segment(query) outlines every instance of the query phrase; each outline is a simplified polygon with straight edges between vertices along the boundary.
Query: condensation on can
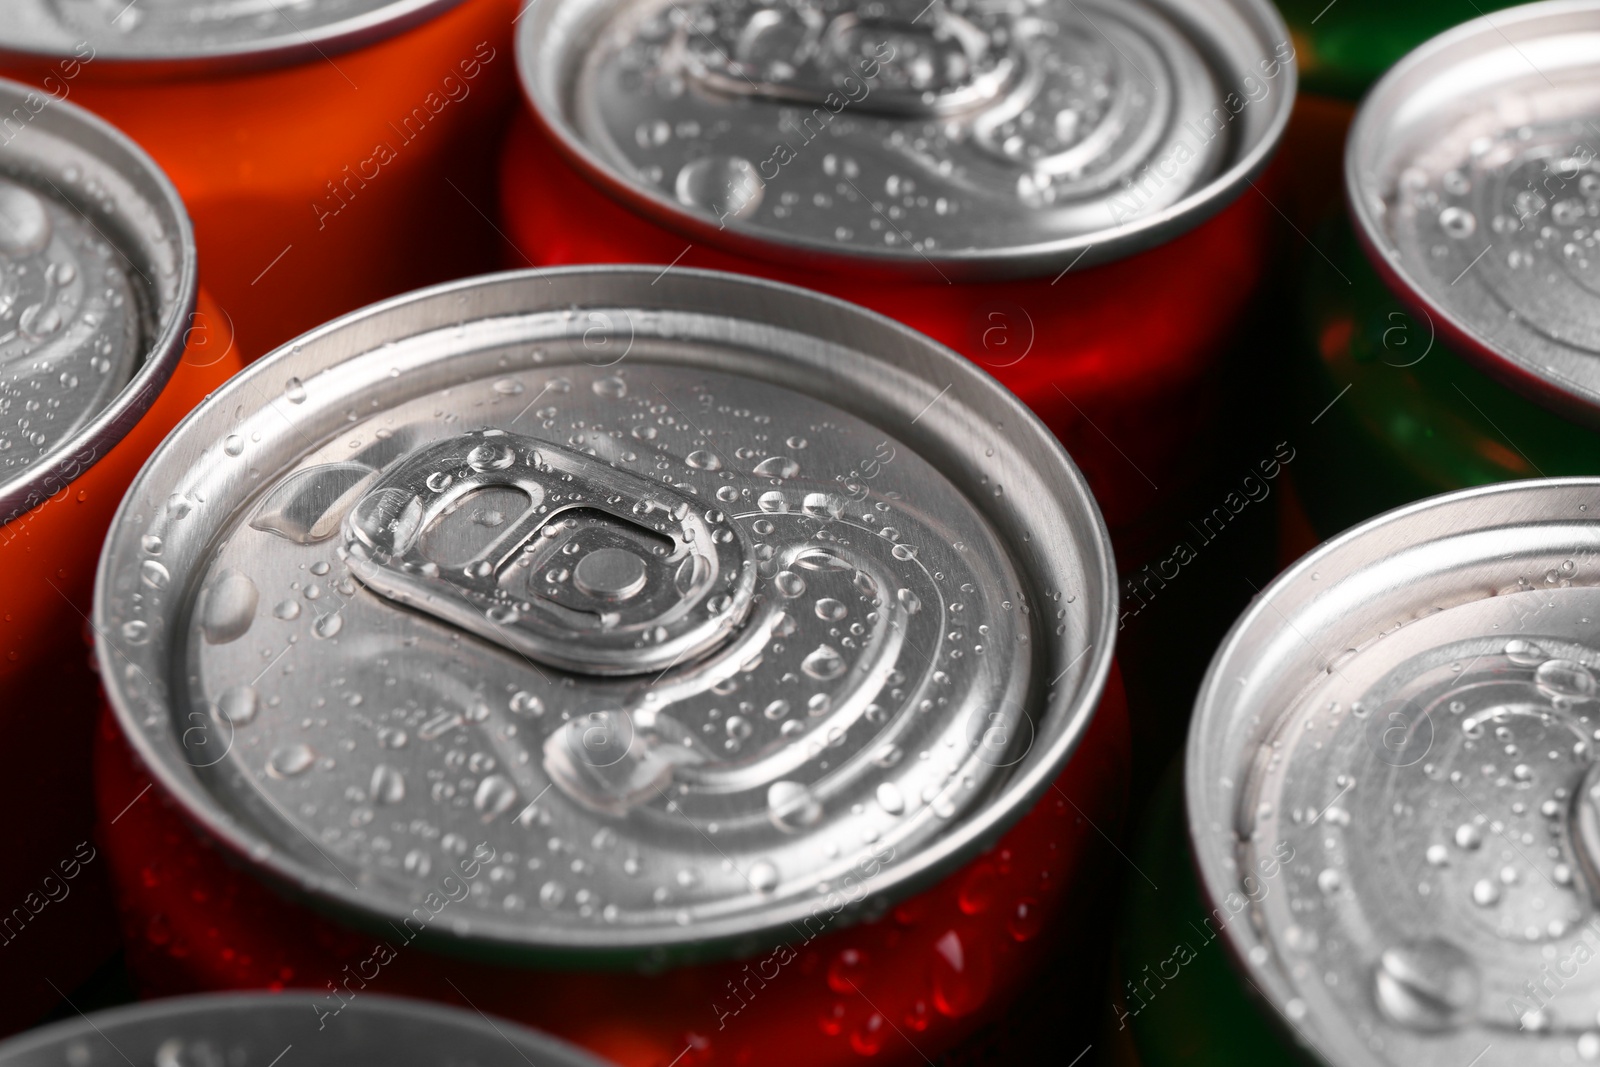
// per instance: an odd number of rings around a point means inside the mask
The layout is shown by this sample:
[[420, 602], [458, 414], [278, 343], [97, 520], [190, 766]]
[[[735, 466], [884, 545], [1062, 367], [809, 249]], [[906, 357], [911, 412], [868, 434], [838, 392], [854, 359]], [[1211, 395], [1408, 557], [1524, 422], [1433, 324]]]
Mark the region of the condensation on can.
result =
[[[801, 290], [704, 271], [601, 268], [498, 275], [396, 299], [314, 332], [237, 379], [175, 437], [129, 494], [101, 570], [100, 659], [117, 721], [165, 794], [267, 885], [375, 931], [420, 938], [409, 974], [440, 951], [472, 957], [467, 984], [505, 975], [509, 1010], [591, 1044], [615, 1041], [610, 1009], [550, 1011], [548, 967], [575, 969], [567, 993], [625, 987], [655, 1008], [637, 1019], [639, 1049], [604, 1049], [629, 1064], [676, 1053], [679, 1036], [743, 1014], [737, 974], [825, 933], [875, 947], [845, 947], [807, 1006], [854, 1016], [858, 994], [911, 1010], [893, 942], [952, 971], [927, 992], [919, 1045], [948, 1048], [1036, 967], [1103, 817], [1115, 820], [1126, 744], [1120, 698], [1105, 691], [1116, 597], [1106, 529], [1080, 476], [1041, 423], [965, 361], [882, 317]], [[884, 1019], [853, 1038], [769, 996], [715, 1044], [723, 1058], [742, 1046], [766, 1062], [829, 1062], [893, 1040]], [[165, 961], [193, 984], [224, 981], [234, 966], [190, 945], [194, 963]], [[158, 591], [143, 583], [153, 537], [174, 580]], [[130, 815], [110, 838], [116, 867], [151, 850], [115, 840], [142, 824]], [[345, 961], [315, 950], [279, 981], [315, 982], [305, 968]], [[594, 971], [620, 967], [666, 974], [613, 980]], [[237, 878], [227, 897], [275, 898]], [[958, 878], [959, 892], [909, 895]], [[124, 901], [161, 896], [122, 883]], [[242, 921], [228, 938], [260, 940]]]

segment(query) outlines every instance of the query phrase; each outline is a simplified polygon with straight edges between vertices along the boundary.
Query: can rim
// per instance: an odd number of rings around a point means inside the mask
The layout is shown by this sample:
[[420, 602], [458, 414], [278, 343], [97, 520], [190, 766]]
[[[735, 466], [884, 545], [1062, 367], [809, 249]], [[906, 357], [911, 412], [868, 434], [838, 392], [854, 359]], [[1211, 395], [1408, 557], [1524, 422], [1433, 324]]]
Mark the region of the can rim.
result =
[[1363, 176], [1394, 112], [1390, 98], [1414, 72], [1473, 38], [1495, 36], [1509, 43], [1506, 28], [1575, 13], [1600, 14], [1600, 3], [1595, 0], [1542, 0], [1482, 15], [1436, 35], [1406, 54], [1372, 86], [1360, 103], [1346, 138], [1343, 162], [1344, 200], [1360, 247], [1379, 278], [1413, 314], [1426, 317], [1450, 350], [1510, 389], [1550, 409], [1595, 428], [1600, 428], [1600, 389], [1584, 389], [1575, 381], [1565, 388], [1557, 378], [1543, 376], [1510, 353], [1489, 343], [1465, 320], [1433, 299], [1419, 279], [1386, 253], [1393, 248], [1363, 191], [1371, 191]]
[[[1090, 525], [1091, 542], [1078, 546], [1087, 592], [1099, 596], [1099, 608], [1084, 621], [1087, 646], [1054, 680], [1075, 672], [1078, 682], [1044, 698], [1036, 722], [1051, 716], [1065, 724], [1040, 757], [1014, 773], [959, 823], [875, 880], [866, 900], [902, 898], [958, 868], [995, 841], [1044, 795], [1079, 747], [1103, 696], [1113, 661], [1118, 590], [1108, 527], [1081, 471], [1040, 419], [984, 370], [943, 345], [886, 316], [835, 297], [767, 279], [709, 270], [678, 268], [672, 277], [751, 291], [748, 299], [730, 306], [755, 309], [781, 300], [818, 305], [896, 335], [940, 362], [940, 368], [985, 395], [984, 417], [1002, 416], [1012, 438], [1025, 428]], [[120, 652], [106, 626], [118, 536], [141, 503], [145, 483], [178, 450], [189, 427], [237, 397], [264, 395], [255, 386], [267, 374], [280, 381], [301, 351], [330, 336], [354, 334], [363, 353], [376, 347], [382, 320], [429, 301], [441, 303], [475, 288], [570, 277], [621, 275], [662, 280], [665, 274], [650, 265], [588, 265], [546, 269], [524, 269], [451, 281], [388, 299], [344, 315], [288, 342], [240, 372], [184, 418], [146, 462], [121, 502], [98, 564], [92, 617], [101, 637], [94, 650], [109, 704], [124, 735], [152, 777], [177, 801], [184, 815], [268, 880], [301, 899], [370, 924], [392, 917], [367, 894], [331, 873], [315, 872], [227, 813], [187, 764], [159, 747], [156, 739], [140, 728], [140, 713], [117, 680]], [[778, 931], [810, 914], [802, 899], [779, 909], [662, 930], [572, 926], [535, 941], [491, 927], [445, 935], [446, 945], [473, 942], [521, 954], [580, 952], [628, 956], [659, 949], [749, 947], [753, 936], [776, 944]], [[831, 404], [866, 418], [848, 397], [829, 396]], [[1035, 568], [1017, 563], [1033, 591], [1041, 586]], [[973, 499], [973, 506], [991, 523], [995, 514]], [[901, 405], [907, 415], [917, 414], [913, 397]], [[760, 312], [730, 314], [754, 322]], [[899, 439], [915, 447], [920, 438], [906, 434]], [[921, 440], [938, 440], [931, 430]]]
[[[73, 1038], [131, 1023], [176, 1022], [197, 1016], [232, 1014], [240, 1012], [285, 1012], [316, 1004], [311, 990], [280, 992], [234, 991], [192, 994], [124, 1004], [40, 1026], [0, 1042], [0, 1064], [19, 1063], [32, 1054], [44, 1052]], [[500, 1019], [427, 1000], [373, 992], [341, 1007], [377, 1017], [403, 1016], [454, 1031], [505, 1042], [521, 1054], [514, 1036], [522, 1045], [571, 1067], [601, 1067], [605, 1062], [588, 1051], [556, 1037], [512, 1020]]]
[[[257, 41], [234, 42], [212, 47], [156, 53], [117, 49], [115, 39], [84, 39], [94, 50], [91, 57], [97, 66], [108, 65], [110, 77], [136, 81], [163, 77], [223, 73], [247, 73], [254, 70], [287, 66], [349, 52], [382, 41], [422, 24], [462, 4], [468, 0], [390, 0], [378, 8], [326, 24], [306, 32], [283, 33]], [[30, 47], [25, 43], [0, 40], [0, 58], [37, 62], [73, 58], [73, 54], [64, 48]]]
[[[1281, 143], [1298, 93], [1298, 59], [1282, 61], [1283, 90], [1276, 94], [1275, 111], [1254, 145], [1231, 165], [1173, 205], [1141, 219], [1105, 230], [1021, 248], [923, 252], [916, 259], [885, 249], [864, 247], [845, 253], [824, 240], [798, 237], [776, 240], [722, 227], [685, 209], [672, 198], [628, 180], [591, 149], [571, 127], [557, 101], [547, 100], [539, 73], [530, 69], [536, 40], [543, 28], [539, 17], [562, 0], [529, 0], [513, 47], [524, 102], [537, 125], [569, 165], [610, 199], [681, 235], [756, 258], [778, 258], [816, 269], [852, 270], [892, 276], [916, 274], [928, 266], [951, 273], [947, 281], [978, 281], [1052, 274], [1063, 265], [1089, 267], [1126, 258], [1171, 240], [1219, 214], [1264, 170]], [[1267, 0], [1227, 0], [1264, 40], [1290, 41], [1290, 32], [1276, 6]]]
[[[40, 121], [49, 109], [62, 109], [57, 131], [85, 130], [103, 142], [97, 155], [127, 175], [135, 176], [157, 200], [152, 206], [165, 212], [179, 263], [175, 302], [148, 345], [142, 364], [109, 405], [93, 417], [79, 432], [68, 438], [12, 479], [0, 479], [0, 525], [8, 524], [66, 491], [85, 470], [102, 460], [134, 428], [159, 397], [181, 359], [198, 298], [197, 250], [192, 225], [176, 186], [150, 156], [128, 136], [87, 109], [53, 97], [32, 121]], [[8, 106], [38, 92], [30, 86], [0, 78], [0, 105]]]
[[[1512, 497], [1532, 491], [1552, 492], [1572, 488], [1600, 490], [1600, 476], [1572, 476], [1511, 481], [1471, 487], [1414, 501], [1364, 521], [1323, 542], [1277, 576], [1252, 601], [1230, 629], [1211, 660], [1196, 697], [1184, 751], [1184, 827], [1203, 902], [1220, 902], [1236, 885], [1214, 850], [1202, 847], [1203, 841], [1215, 837], [1206, 815], [1232, 823], [1232, 812], [1218, 812], [1208, 785], [1219, 774], [1232, 774], [1232, 763], [1218, 765], [1228, 755], [1219, 742], [1209, 743], [1234, 714], [1229, 697], [1240, 660], [1250, 660], [1244, 643], [1267, 620], [1285, 624], [1274, 600], [1353, 543], [1373, 537], [1378, 531], [1434, 509], [1493, 497]], [[1249, 966], [1248, 953], [1266, 944], [1253, 923], [1230, 922], [1222, 924], [1224, 943], [1236, 973], [1250, 985], [1250, 995], [1274, 1009], [1268, 1017], [1283, 1035], [1321, 1060], [1328, 1059], [1285, 1014], [1282, 1007], [1296, 994], [1277, 970]], [[1338, 1058], [1337, 1062], [1377, 1063], [1359, 1043], [1357, 1060]]]

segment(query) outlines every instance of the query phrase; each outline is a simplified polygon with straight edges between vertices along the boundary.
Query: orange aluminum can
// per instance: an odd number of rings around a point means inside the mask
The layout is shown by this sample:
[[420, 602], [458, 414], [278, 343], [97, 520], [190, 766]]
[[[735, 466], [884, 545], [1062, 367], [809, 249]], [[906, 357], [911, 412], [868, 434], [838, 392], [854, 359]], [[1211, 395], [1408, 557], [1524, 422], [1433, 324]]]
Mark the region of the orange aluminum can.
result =
[[0, 129], [0, 755], [0, 805], [9, 815], [0, 826], [0, 1033], [24, 1027], [84, 980], [116, 947], [104, 868], [92, 840], [90, 745], [97, 688], [83, 637], [100, 548], [120, 498], [147, 455], [201, 398], [243, 365], [224, 316], [198, 287], [193, 233], [176, 190], [149, 157], [117, 130], [77, 107], [54, 101], [36, 108], [40, 94], [14, 82], [0, 81], [0, 111], [15, 118]]
[[515, 0], [316, 0], [306, 3], [180, 0], [0, 0], [0, 72], [38, 85], [41, 99], [72, 99], [118, 125], [153, 156], [176, 184], [192, 217], [209, 288], [230, 317], [242, 349], [257, 355], [345, 311], [421, 285], [487, 269], [498, 261], [491, 160], [515, 82], [509, 41]]

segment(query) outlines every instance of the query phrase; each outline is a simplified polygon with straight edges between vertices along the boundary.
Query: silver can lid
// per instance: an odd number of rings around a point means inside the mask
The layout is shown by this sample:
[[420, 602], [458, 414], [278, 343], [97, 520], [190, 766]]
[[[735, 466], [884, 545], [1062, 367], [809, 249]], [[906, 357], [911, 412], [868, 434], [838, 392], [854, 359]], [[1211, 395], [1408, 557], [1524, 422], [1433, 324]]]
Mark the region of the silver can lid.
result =
[[1237, 954], [1249, 985], [1264, 995], [1288, 1030], [1327, 1064], [1460, 1067], [1493, 1047], [1493, 1062], [1539, 1065], [1590, 1061], [1600, 1054], [1600, 970], [1586, 966], [1600, 940], [1600, 691], [1600, 558], [1594, 550], [1600, 479], [1566, 479], [1498, 485], [1439, 497], [1384, 515], [1324, 545], [1276, 581], [1242, 617], [1211, 664], [1190, 733], [1186, 779], [1190, 829], [1213, 919]]
[[341, 1067], [353, 1063], [382, 1063], [399, 1067], [438, 1067], [442, 1064], [470, 1064], [494, 1067], [605, 1067], [605, 1062], [568, 1044], [514, 1023], [421, 1001], [367, 993], [332, 1010], [322, 998], [302, 992], [226, 993], [165, 999], [104, 1010], [26, 1032], [0, 1044], [0, 1067], [124, 1067], [128, 1064], [270, 1064], [291, 1046], [303, 1067]]
[[7, 26], [0, 57], [8, 53], [86, 63], [130, 63], [148, 67], [160, 64], [202, 65], [236, 70], [240, 64], [263, 65], [300, 60], [319, 60], [395, 34], [457, 5], [459, 0], [139, 0], [0, 0], [0, 22]]
[[874, 261], [952, 277], [1033, 273], [1111, 259], [1159, 242], [1218, 211], [1266, 161], [1287, 119], [1295, 90], [1293, 55], [1282, 20], [1265, 0], [1183, 0], [1179, 2], [1047, 0], [994, 4], [957, 0], [692, 0], [533, 0], [519, 30], [518, 64], [526, 94], [557, 143], [590, 176], [635, 208], [692, 235], [756, 251], [830, 261]]
[[1081, 477], [1046, 429], [994, 381], [929, 340], [855, 307], [791, 288], [707, 272], [599, 268], [492, 276], [400, 297], [316, 330], [232, 380], [165, 443], [128, 494], [103, 557], [96, 606], [100, 661], [122, 724], [161, 779], [203, 824], [290, 887], [377, 920], [411, 917], [463, 861], [476, 872], [469, 895], [440, 919], [440, 932], [532, 952], [586, 949], [636, 956], [776, 937], [830, 902], [890, 899], [952, 868], [1021, 815], [1061, 769], [1092, 713], [1110, 661], [1115, 584], [1105, 528]]
[[1438, 36], [1406, 56], [1370, 91], [1355, 120], [1346, 148], [1346, 183], [1357, 229], [1382, 274], [1459, 350], [1499, 378], [1592, 425], [1600, 423], [1600, 137], [1600, 4], [1591, 0], [1555, 0], [1496, 12]]
[[120, 133], [83, 110], [16, 83], [0, 80], [0, 112], [12, 116], [0, 141], [0, 522], [7, 522], [61, 490], [114, 445], [150, 406], [178, 361], [195, 298], [195, 251], [189, 223], [176, 191], [148, 157]]

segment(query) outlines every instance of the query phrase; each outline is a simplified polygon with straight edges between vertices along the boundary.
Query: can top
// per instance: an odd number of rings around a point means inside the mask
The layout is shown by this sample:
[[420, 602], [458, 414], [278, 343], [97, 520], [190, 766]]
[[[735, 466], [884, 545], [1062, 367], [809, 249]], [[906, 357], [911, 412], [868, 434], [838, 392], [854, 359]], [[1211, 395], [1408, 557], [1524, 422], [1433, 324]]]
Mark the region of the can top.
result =
[[302, 61], [326, 61], [328, 56], [394, 35], [459, 4], [462, 0], [296, 0], [287, 4], [266, 0], [85, 0], [0, 0], [0, 21], [7, 25], [0, 56], [9, 54], [62, 61], [61, 77], [69, 83], [82, 64], [133, 64], [143, 68], [172, 65], [237, 70], [241, 64], [250, 66]]
[[338, 1067], [357, 1062], [378, 1062], [403, 1067], [437, 1067], [441, 1064], [473, 1064], [489, 1067], [605, 1067], [605, 1062], [568, 1044], [518, 1024], [421, 1001], [368, 993], [346, 1001], [299, 992], [229, 993], [172, 998], [108, 1009], [32, 1030], [0, 1044], [0, 1067], [123, 1067], [127, 1064], [269, 1064], [292, 1045], [298, 1063], [311, 1067]]
[[1264, 164], [1286, 123], [1294, 93], [1293, 51], [1281, 19], [1266, 0], [1043, 0], [998, 5], [959, 0], [692, 0], [534, 0], [522, 20], [517, 55], [524, 89], [543, 125], [584, 172], [624, 202], [685, 233], [754, 253], [840, 266], [868, 261], [947, 279], [1040, 273], [1112, 259], [1160, 242], [1219, 211]]
[[75, 105], [43, 99], [28, 87], [0, 79], [0, 112], [9, 115], [0, 142], [0, 524], [9, 521], [54, 495], [105, 454], [147, 410], [176, 366], [196, 296], [195, 252], [191, 228], [177, 192], [151, 159], [119, 132]]
[[129, 491], [102, 560], [96, 604], [100, 662], [122, 724], [161, 779], [205, 826], [292, 888], [365, 917], [441, 931], [532, 953], [586, 949], [654, 959], [766, 940], [920, 885], [992, 841], [1059, 773], [1094, 709], [1109, 661], [1115, 591], [1107, 534], [1081, 477], [1043, 425], [990, 378], [924, 337], [847, 304], [775, 284], [687, 270], [596, 268], [489, 276], [396, 298], [317, 330], [237, 376], [170, 437]]
[[1584, 966], [1600, 938], [1600, 769], [1593, 752], [1600, 725], [1600, 557], [1594, 545], [1600, 478], [1502, 484], [1438, 497], [1383, 515], [1322, 546], [1277, 580], [1241, 618], [1215, 658], [1201, 692], [1189, 740], [1186, 782], [1191, 837], [1212, 909], [1211, 934], [1222, 929], [1246, 976], [1299, 1041], [1329, 1064], [1460, 1067], [1493, 1045], [1500, 1062], [1546, 1065], [1593, 1059], [1600, 1050], [1600, 970]]
[[1355, 119], [1346, 149], [1346, 182], [1356, 227], [1380, 272], [1442, 337], [1495, 376], [1582, 421], [1600, 425], [1600, 255], [1596, 235], [1600, 217], [1600, 1], [1555, 0], [1508, 9], [1464, 24], [1422, 45], [1393, 68], [1371, 91]]

